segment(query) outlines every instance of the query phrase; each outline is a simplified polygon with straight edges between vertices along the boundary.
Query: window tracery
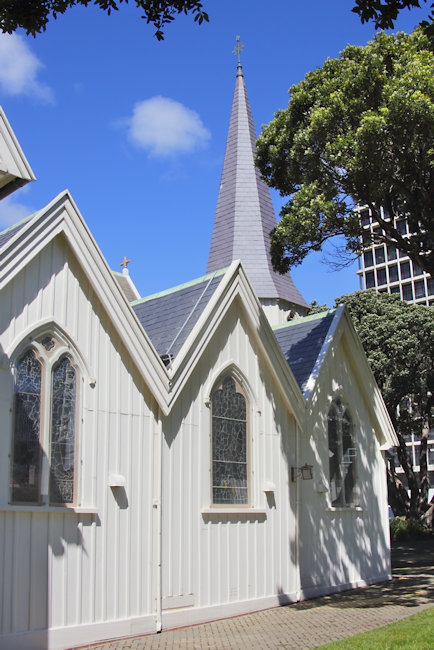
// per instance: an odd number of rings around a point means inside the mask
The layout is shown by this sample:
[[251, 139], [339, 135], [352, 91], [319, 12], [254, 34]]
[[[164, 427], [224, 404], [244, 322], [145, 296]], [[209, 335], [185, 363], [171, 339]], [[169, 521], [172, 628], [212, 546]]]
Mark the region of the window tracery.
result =
[[50, 454], [50, 502], [55, 503], [72, 503], [74, 488], [75, 434], [76, 386], [76, 373], [68, 358], [64, 355], [54, 367], [52, 373], [51, 435]]
[[13, 450], [13, 458], [11, 487], [13, 501], [37, 502], [39, 498], [40, 468], [41, 453], [40, 448], [41, 383], [42, 367], [36, 356], [34, 351], [30, 349], [25, 352], [18, 361], [16, 365], [15, 390], [15, 428]]
[[50, 334], [42, 336], [23, 352], [19, 356], [15, 364], [14, 411], [14, 424], [12, 450], [11, 485], [11, 499], [13, 503], [41, 503], [48, 500], [51, 505], [73, 504], [75, 500], [76, 431], [77, 427], [77, 372], [72, 360], [67, 352], [62, 352], [62, 344]]
[[241, 387], [232, 376], [227, 376], [213, 392], [211, 397], [212, 417], [212, 502], [217, 505], [230, 504], [247, 505], [249, 501], [248, 486], [248, 424], [246, 399]]
[[353, 422], [349, 409], [343, 403], [339, 397], [332, 404], [329, 410], [328, 417], [329, 472], [332, 506], [337, 507], [347, 506], [352, 507], [357, 505], [356, 472], [356, 451]]

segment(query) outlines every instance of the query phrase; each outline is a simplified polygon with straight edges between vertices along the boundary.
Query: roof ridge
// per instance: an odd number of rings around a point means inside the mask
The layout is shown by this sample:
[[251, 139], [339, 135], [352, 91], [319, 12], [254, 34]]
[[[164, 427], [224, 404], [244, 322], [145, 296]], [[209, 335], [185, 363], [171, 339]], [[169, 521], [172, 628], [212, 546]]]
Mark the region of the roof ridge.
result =
[[133, 301], [129, 304], [132, 306], [136, 305], [161, 297], [165, 296], [195, 285], [205, 281], [209, 280], [214, 277], [217, 277], [224, 274], [229, 267], [225, 267], [225, 268], [215, 271], [208, 273], [205, 275], [187, 282], [156, 293], [150, 295]]
[[272, 326], [273, 331], [281, 329], [302, 323], [326, 317], [326, 316], [334, 314], [338, 309], [337, 307], [325, 311], [294, 319], [285, 323]]

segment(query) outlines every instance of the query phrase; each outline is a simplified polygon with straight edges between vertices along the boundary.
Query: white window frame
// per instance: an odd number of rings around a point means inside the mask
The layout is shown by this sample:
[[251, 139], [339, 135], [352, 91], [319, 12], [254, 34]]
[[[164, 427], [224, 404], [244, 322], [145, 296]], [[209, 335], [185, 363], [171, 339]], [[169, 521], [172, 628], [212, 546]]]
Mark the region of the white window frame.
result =
[[[43, 506], [57, 508], [75, 508], [79, 502], [78, 489], [79, 482], [78, 471], [79, 464], [80, 412], [82, 371], [70, 346], [56, 331], [45, 331], [32, 338], [28, 345], [23, 344], [15, 353], [12, 368], [14, 377], [13, 410], [10, 457], [9, 504], [13, 506]], [[41, 365], [40, 423], [39, 440], [41, 458], [40, 463], [39, 497], [38, 501], [18, 501], [12, 499], [12, 487], [15, 432], [15, 393], [16, 363], [31, 349]], [[50, 491], [51, 435], [52, 403], [52, 372], [57, 363], [62, 357], [67, 357], [76, 374], [74, 457], [74, 467], [73, 498], [72, 502], [59, 503], [50, 501]], [[46, 349], [42, 342], [49, 338], [55, 344], [50, 349]]]
[[[329, 492], [330, 504], [332, 508], [359, 508], [359, 502], [358, 478], [357, 469], [357, 442], [355, 434], [354, 418], [351, 410], [344, 400], [339, 396], [334, 399], [330, 405], [327, 416], [327, 445], [329, 465], [328, 469], [329, 473]], [[330, 415], [333, 408], [336, 413], [336, 432], [339, 474], [341, 485], [339, 494], [337, 494], [336, 486], [331, 475], [331, 464], [332, 454], [330, 440]], [[348, 448], [346, 453], [343, 452], [343, 418], [346, 413], [348, 414], [350, 423], [352, 440], [354, 446]], [[354, 479], [352, 489], [352, 499], [348, 498], [345, 491], [346, 465], [348, 465], [348, 458], [346, 461], [345, 456], [351, 459], [350, 466], [354, 474]], [[341, 497], [338, 502], [339, 495]]]
[[[227, 372], [216, 381], [210, 393], [210, 501], [212, 509], [220, 509], [237, 508], [243, 509], [251, 508], [251, 497], [250, 458], [250, 401], [247, 392], [234, 372]], [[247, 491], [247, 499], [245, 503], [230, 503], [214, 502], [213, 492], [214, 488], [214, 481], [213, 464], [214, 460], [213, 455], [213, 439], [214, 435], [213, 422], [212, 397], [215, 391], [220, 389], [224, 381], [230, 377], [234, 382], [236, 392], [242, 395], [245, 401], [246, 415], [246, 437], [245, 441], [246, 447], [246, 469]]]

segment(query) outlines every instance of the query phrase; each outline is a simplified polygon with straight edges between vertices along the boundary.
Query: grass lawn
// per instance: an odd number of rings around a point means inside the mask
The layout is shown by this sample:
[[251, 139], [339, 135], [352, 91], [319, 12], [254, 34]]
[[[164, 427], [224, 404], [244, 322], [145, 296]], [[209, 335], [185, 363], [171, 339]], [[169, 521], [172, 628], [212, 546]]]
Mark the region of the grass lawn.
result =
[[341, 641], [335, 641], [325, 645], [319, 646], [322, 650], [326, 649], [331, 650], [341, 649], [390, 650], [399, 650], [410, 648], [421, 650], [432, 650], [434, 647], [434, 607], [430, 608], [412, 616], [389, 625], [366, 632]]

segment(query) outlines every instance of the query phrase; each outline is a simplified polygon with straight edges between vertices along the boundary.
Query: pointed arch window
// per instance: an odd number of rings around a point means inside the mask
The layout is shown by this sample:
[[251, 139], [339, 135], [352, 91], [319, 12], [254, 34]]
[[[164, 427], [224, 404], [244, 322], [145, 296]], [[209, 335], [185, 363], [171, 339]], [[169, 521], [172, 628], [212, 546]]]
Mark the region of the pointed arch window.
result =
[[339, 398], [332, 403], [328, 415], [329, 472], [332, 507], [353, 507], [357, 505], [356, 468], [356, 448], [353, 421], [350, 411]]
[[16, 363], [15, 370], [15, 426], [13, 448], [13, 458], [11, 484], [12, 500], [20, 502], [37, 502], [39, 498], [40, 468], [41, 462], [40, 436], [41, 424], [41, 387], [42, 367], [33, 350], [27, 350]]
[[231, 376], [226, 376], [211, 394], [212, 419], [212, 505], [223, 505], [227, 504], [248, 505], [249, 501], [248, 468], [248, 403], [244, 392], [240, 384]]
[[77, 374], [77, 370], [69, 353], [62, 353], [62, 344], [56, 338], [45, 336], [21, 354], [15, 364], [15, 395], [11, 477], [11, 499], [13, 503], [31, 503], [35, 504], [48, 503], [52, 505], [73, 505], [76, 500], [76, 486]]
[[75, 438], [76, 420], [76, 372], [67, 356], [62, 356], [53, 368], [52, 375], [51, 431], [50, 450], [50, 502], [55, 503], [73, 503], [74, 499]]

